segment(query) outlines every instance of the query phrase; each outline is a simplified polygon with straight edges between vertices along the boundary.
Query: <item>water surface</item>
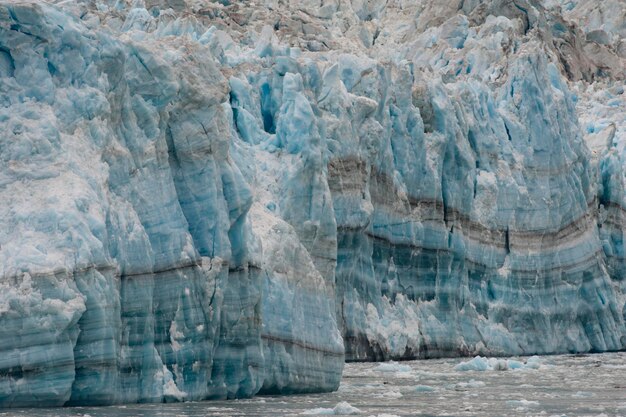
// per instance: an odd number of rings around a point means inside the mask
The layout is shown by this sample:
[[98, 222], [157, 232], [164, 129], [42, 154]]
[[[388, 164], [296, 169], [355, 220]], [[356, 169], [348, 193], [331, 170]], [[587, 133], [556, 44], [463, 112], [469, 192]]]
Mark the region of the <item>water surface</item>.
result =
[[[340, 389], [336, 393], [292, 396], [267, 396], [244, 400], [149, 405], [145, 404], [123, 406], [8, 410], [0, 411], [0, 416], [58, 417], [160, 417], [299, 416], [327, 414], [340, 402], [346, 402], [361, 412], [355, 415], [370, 416], [591, 416], [626, 416], [626, 352], [590, 355], [569, 355], [542, 357], [538, 369], [470, 371], [456, 371], [454, 366], [468, 359], [447, 359], [378, 364], [374, 363], [346, 364]], [[528, 358], [516, 358], [524, 363]]]

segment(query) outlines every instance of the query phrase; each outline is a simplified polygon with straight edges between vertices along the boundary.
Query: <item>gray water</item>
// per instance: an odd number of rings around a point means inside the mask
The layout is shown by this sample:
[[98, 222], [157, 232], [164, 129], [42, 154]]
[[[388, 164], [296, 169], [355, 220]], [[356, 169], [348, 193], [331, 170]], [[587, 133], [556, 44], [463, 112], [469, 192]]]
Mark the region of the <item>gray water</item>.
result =
[[454, 366], [468, 359], [448, 359], [379, 364], [373, 363], [346, 364], [340, 389], [336, 393], [292, 396], [267, 396], [244, 400], [149, 405], [145, 404], [104, 407], [5, 410], [0, 412], [0, 416], [64, 417], [68, 416], [115, 417], [141, 417], [276, 416], [329, 415], [338, 403], [346, 402], [359, 411], [352, 409], [355, 415], [380, 417], [405, 416], [626, 416], [626, 352], [591, 355], [569, 355], [541, 357], [539, 369], [468, 371], [456, 371]]

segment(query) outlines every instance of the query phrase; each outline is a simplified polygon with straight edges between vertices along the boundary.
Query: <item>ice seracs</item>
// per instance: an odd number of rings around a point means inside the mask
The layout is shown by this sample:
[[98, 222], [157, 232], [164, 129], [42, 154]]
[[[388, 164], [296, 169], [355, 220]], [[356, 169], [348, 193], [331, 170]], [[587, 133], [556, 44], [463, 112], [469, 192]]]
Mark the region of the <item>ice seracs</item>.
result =
[[383, 360], [458, 355], [511, 355], [618, 350], [626, 347], [623, 235], [624, 180], [624, 35], [618, 2], [556, 1], [485, 2], [375, 1], [274, 2], [144, 1], [0, 2], [0, 232], [0, 406], [16, 406], [178, 401], [336, 390], [344, 360]]

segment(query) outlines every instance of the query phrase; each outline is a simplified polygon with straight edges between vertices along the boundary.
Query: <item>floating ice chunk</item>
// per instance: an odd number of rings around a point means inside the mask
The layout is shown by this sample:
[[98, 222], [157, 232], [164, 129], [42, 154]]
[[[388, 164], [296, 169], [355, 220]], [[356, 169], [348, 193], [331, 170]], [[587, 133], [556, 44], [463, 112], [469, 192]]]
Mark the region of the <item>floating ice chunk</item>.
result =
[[304, 415], [334, 415], [334, 409], [330, 408], [316, 408], [312, 409], [306, 410], [300, 414]]
[[462, 362], [454, 367], [454, 370], [459, 371], [484, 371], [492, 369], [487, 358], [479, 357], [481, 356], [476, 356], [476, 357], [466, 362]]
[[346, 402], [341, 402], [337, 404], [333, 410], [335, 415], [353, 415], [360, 414], [361, 412], [358, 408], [354, 407], [348, 403]]
[[404, 379], [413, 379], [417, 378], [416, 374], [414, 372], [410, 371], [405, 371], [401, 372], [396, 372], [394, 375], [395, 378]]
[[539, 406], [539, 402], [535, 401], [531, 401], [524, 399], [520, 399], [522, 400], [511, 400], [507, 401], [507, 405], [511, 406], [512, 407], [517, 407], [517, 409], [525, 409]]
[[525, 365], [525, 368], [536, 369], [540, 368], [543, 364], [543, 360], [539, 357], [537, 356], [533, 356], [529, 358], [528, 358]]
[[473, 379], [469, 380], [471, 381], [457, 383], [455, 386], [455, 390], [460, 391], [464, 391], [473, 388], [477, 388], [484, 387], [486, 384], [482, 381], [477, 381]]
[[413, 369], [408, 365], [403, 365], [393, 361], [389, 361], [391, 362], [386, 362], [379, 364], [375, 369], [374, 367], [374, 371], [383, 372], [409, 372]]
[[377, 395], [380, 397], [382, 397], [392, 399], [397, 399], [403, 397], [403, 396], [400, 392], [396, 391], [387, 391]]
[[340, 402], [333, 408], [318, 408], [307, 410], [300, 414], [307, 415], [356, 415], [362, 413], [358, 408], [354, 407], [347, 402]]
[[589, 398], [594, 396], [593, 392], [579, 391], [572, 395], [572, 397], [577, 398]]
[[469, 361], [458, 363], [453, 369], [457, 371], [488, 371], [495, 370], [500, 371], [522, 369], [538, 369], [542, 364], [542, 360], [536, 356], [531, 357], [525, 362], [512, 359], [486, 358], [479, 356], [477, 356]]
[[425, 385], [418, 385], [415, 387], [415, 391], [421, 393], [429, 392], [433, 392], [437, 390], [434, 387]]
[[508, 369], [521, 369], [525, 367], [525, 364], [522, 362], [516, 360], [512, 360], [512, 359], [507, 361], [508, 365]]
[[368, 417], [400, 417], [400, 416], [393, 414], [379, 414], [377, 415], [372, 415]]

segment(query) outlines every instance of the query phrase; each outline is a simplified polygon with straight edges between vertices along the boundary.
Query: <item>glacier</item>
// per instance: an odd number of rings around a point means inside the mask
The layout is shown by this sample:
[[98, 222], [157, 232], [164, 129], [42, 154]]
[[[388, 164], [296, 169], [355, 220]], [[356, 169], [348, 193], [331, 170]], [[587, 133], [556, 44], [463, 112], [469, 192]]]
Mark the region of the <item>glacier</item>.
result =
[[0, 1], [0, 331], [0, 407], [82, 405], [182, 401], [330, 391], [338, 388], [344, 362], [477, 355], [490, 356], [626, 350], [626, 289], [624, 241], [626, 202], [626, 35], [624, 2], [509, 0], [435, 2], [426, 0], [262, 0], [255, 2], [186, 0]]

